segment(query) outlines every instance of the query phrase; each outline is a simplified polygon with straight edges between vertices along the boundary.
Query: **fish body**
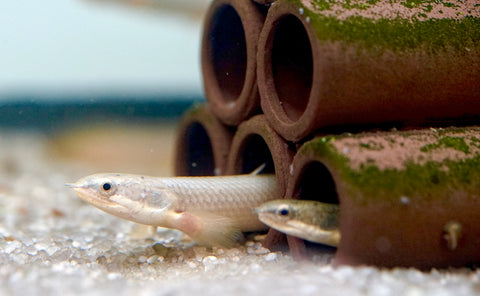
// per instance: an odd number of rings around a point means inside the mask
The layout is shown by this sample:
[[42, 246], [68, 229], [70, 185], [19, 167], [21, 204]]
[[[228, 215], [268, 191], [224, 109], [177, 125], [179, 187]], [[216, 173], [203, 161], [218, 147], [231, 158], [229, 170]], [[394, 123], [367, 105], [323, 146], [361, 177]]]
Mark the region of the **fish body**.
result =
[[317, 201], [286, 199], [280, 199], [267, 202], [256, 208], [255, 210], [259, 217], [260, 221], [271, 227], [287, 234], [292, 235], [310, 241], [324, 244], [332, 246], [338, 246], [340, 240], [339, 223], [339, 210], [338, 205], [323, 203]]
[[243, 236], [240, 232], [261, 230], [266, 228], [252, 210], [256, 207], [265, 202], [276, 198], [276, 183], [274, 175], [244, 175], [205, 177], [173, 177], [165, 178], [128, 174], [107, 173], [87, 176], [72, 184], [66, 184], [74, 189], [76, 193], [81, 199], [110, 214], [135, 222], [143, 224], [176, 229], [185, 233], [198, 243], [206, 245], [219, 245], [228, 246]]

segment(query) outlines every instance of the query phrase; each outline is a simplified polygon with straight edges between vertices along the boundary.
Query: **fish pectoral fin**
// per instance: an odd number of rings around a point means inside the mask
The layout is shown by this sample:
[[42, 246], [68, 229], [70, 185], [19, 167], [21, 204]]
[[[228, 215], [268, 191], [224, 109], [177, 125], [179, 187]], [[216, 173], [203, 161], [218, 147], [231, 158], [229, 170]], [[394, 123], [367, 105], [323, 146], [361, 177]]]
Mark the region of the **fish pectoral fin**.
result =
[[210, 212], [185, 212], [181, 214], [181, 220], [182, 227], [177, 228], [189, 236], [196, 242], [201, 245], [231, 247], [237, 242], [241, 241], [243, 239], [243, 235], [238, 226], [234, 224], [233, 219]]

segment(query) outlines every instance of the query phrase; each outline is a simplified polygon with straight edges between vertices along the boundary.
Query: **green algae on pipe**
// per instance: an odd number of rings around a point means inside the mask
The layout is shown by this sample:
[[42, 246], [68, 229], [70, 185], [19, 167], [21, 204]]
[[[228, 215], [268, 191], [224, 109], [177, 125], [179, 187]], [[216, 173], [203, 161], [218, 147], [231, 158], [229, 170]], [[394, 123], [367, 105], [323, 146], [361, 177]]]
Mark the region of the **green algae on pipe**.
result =
[[[307, 142], [298, 150], [292, 165], [293, 175], [288, 184], [286, 196], [304, 199], [316, 199], [323, 202], [328, 197], [335, 202], [331, 195], [335, 195], [340, 206], [340, 230], [342, 238], [336, 254], [336, 264], [395, 266], [411, 266], [421, 268], [432, 268], [475, 264], [480, 262], [480, 214], [480, 127], [465, 128], [429, 129], [422, 130], [360, 133], [356, 135], [347, 134], [336, 136], [319, 137]], [[308, 169], [316, 164], [316, 168], [323, 167], [324, 173], [318, 169], [313, 173]], [[462, 228], [461, 235], [453, 230]]]
[[278, 0], [270, 8], [259, 40], [257, 60], [258, 80], [262, 109], [273, 127], [287, 140], [299, 141], [322, 127], [365, 124], [386, 124], [403, 121], [421, 124], [434, 120], [438, 121], [464, 118], [480, 115], [480, 6], [468, 0], [451, 5], [443, 1], [426, 1], [419, 3], [411, 1], [325, 1], [328, 5], [320, 1]]

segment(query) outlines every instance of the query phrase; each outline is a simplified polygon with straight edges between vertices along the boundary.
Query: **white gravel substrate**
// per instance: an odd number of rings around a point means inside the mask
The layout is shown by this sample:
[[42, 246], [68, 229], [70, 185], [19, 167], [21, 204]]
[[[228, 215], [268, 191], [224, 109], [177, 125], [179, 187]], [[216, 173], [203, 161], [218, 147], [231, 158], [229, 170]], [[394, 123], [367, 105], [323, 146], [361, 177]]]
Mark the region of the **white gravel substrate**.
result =
[[135, 238], [135, 225], [103, 213], [79, 200], [64, 184], [75, 180], [87, 173], [84, 169], [60, 161], [46, 152], [46, 140], [38, 135], [13, 135], [1, 134], [0, 142], [0, 295], [250, 295], [471, 295], [480, 293], [480, 271], [468, 269], [438, 270], [423, 272], [413, 269], [399, 269], [387, 270], [370, 267], [355, 268], [349, 267], [332, 267], [330, 263], [331, 255], [322, 255], [307, 263], [296, 262], [287, 254], [267, 251], [254, 241], [233, 249], [209, 249], [202, 247], [189, 247], [181, 243], [181, 235], [176, 231], [160, 230], [153, 239]]

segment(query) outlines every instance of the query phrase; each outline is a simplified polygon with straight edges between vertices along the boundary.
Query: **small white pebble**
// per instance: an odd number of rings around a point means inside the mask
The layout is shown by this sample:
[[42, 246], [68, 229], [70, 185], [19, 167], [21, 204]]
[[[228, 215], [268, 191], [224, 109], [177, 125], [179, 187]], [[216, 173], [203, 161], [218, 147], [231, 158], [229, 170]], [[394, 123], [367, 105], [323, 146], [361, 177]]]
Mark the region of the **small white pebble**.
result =
[[303, 8], [299, 8], [299, 12], [302, 16], [304, 13], [304, 9]]
[[196, 266], [198, 266], [196, 262], [192, 261], [187, 261], [186, 263], [189, 268], [194, 269], [198, 267]]
[[207, 256], [203, 259], [203, 263], [216, 263], [217, 261], [217, 257], [210, 255], [211, 256]]
[[155, 263], [158, 259], [158, 255], [154, 255], [150, 256], [147, 260], [147, 263], [150, 264], [151, 264]]
[[146, 256], [141, 256], [138, 258], [138, 262], [141, 263], [146, 263], [148, 259]]
[[107, 279], [109, 280], [113, 280], [118, 279], [122, 277], [120, 273], [110, 273], [107, 275]]
[[306, 22], [309, 23], [310, 23], [310, 17], [307, 16], [306, 18]]
[[275, 261], [277, 258], [277, 253], [270, 253], [265, 256], [265, 261], [269, 262], [271, 261]]
[[32, 256], [36, 255], [38, 252], [36, 248], [33, 245], [26, 248], [27, 255], [28, 254]]
[[251, 255], [264, 255], [270, 253], [270, 250], [267, 249], [261, 246], [255, 246], [251, 248], [247, 248], [247, 253]]
[[350, 152], [350, 148], [346, 147], [343, 149], [343, 154], [345, 154], [345, 155], [349, 153]]

